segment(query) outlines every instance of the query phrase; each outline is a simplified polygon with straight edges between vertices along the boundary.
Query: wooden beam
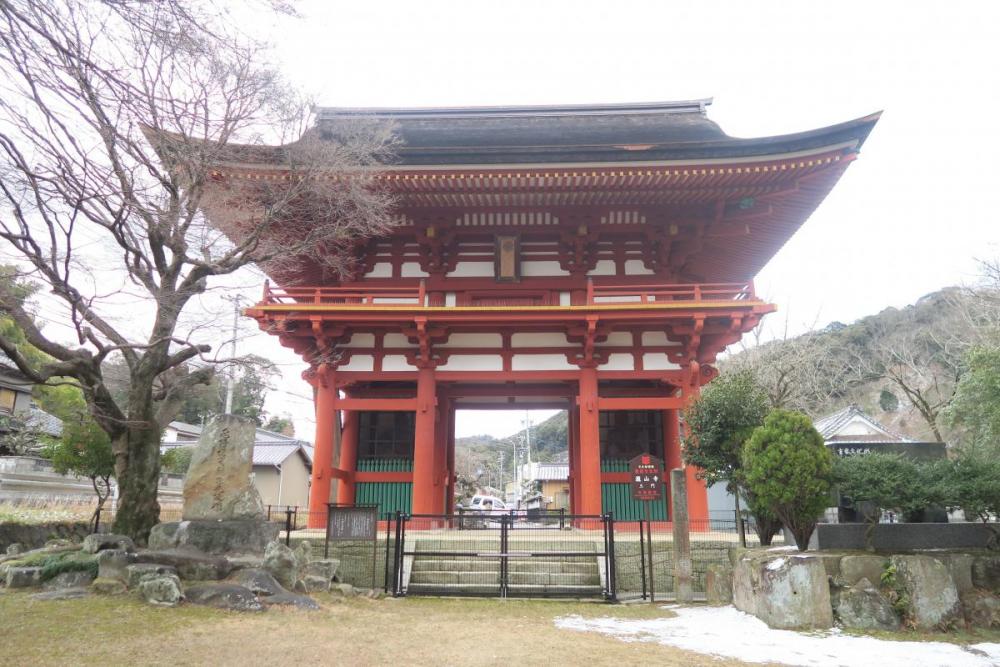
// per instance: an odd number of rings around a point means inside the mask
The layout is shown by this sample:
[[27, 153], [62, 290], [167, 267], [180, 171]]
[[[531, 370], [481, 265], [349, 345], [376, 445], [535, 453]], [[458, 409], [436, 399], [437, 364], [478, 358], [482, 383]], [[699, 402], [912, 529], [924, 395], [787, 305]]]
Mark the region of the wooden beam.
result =
[[338, 400], [336, 404], [337, 408], [341, 410], [380, 411], [416, 411], [417, 407], [417, 398], [346, 398]]
[[602, 397], [598, 399], [598, 405], [600, 410], [658, 410], [679, 409], [684, 406], [684, 402], [682, 398], [672, 397], [644, 397], [614, 398]]

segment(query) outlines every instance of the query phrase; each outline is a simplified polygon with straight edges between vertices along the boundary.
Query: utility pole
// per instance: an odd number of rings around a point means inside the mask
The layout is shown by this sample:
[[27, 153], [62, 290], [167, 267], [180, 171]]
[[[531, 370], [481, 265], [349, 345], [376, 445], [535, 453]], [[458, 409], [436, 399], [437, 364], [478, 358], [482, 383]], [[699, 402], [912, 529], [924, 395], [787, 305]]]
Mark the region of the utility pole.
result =
[[[501, 450], [499, 453], [498, 480], [499, 489], [502, 496], [506, 495], [503, 482], [503, 474], [504, 456], [504, 452]], [[506, 501], [505, 497], [501, 499]]]
[[[223, 296], [224, 299], [232, 303], [233, 307], [232, 337], [231, 342], [231, 358], [236, 359], [236, 348], [240, 310], [243, 299], [241, 295]], [[235, 377], [235, 367], [231, 362], [228, 374], [226, 396], [225, 401], [224, 414], [231, 414], [233, 405]]]

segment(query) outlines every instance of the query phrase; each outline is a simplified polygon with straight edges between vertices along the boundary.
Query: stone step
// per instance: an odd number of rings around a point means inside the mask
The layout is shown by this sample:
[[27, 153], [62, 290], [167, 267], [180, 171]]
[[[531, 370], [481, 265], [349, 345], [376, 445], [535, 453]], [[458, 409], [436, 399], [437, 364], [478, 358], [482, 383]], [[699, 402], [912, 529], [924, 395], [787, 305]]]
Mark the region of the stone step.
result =
[[[412, 571], [453, 571], [500, 572], [500, 560], [493, 558], [463, 558], [445, 559], [416, 557], [413, 562]], [[508, 568], [510, 572], [535, 572], [597, 574], [598, 569], [597, 562], [593, 558], [588, 562], [566, 562], [543, 559], [509, 559]]]
[[[511, 585], [508, 589], [508, 597], [598, 597], [604, 593], [599, 585]], [[481, 596], [496, 596], [499, 592], [499, 585], [471, 584], [432, 584], [411, 582], [406, 591], [407, 595], [458, 595]]]
[[[600, 585], [600, 577], [596, 574], [531, 572], [511, 572], [508, 577], [509, 585], [530, 585], [545, 586], [554, 585], [587, 586]], [[411, 576], [410, 583], [447, 585], [454, 584], [466, 584], [470, 585], [499, 583], [499, 572], [435, 571], [414, 571]]]

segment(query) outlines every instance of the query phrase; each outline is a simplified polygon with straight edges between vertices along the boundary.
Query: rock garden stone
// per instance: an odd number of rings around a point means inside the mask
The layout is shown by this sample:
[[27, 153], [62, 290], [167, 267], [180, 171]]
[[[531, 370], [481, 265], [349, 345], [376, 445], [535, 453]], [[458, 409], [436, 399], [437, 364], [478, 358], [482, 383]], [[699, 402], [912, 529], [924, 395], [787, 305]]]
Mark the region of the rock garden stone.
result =
[[338, 594], [345, 597], [350, 597], [356, 594], [355, 588], [350, 584], [343, 583], [341, 584], [332, 584], [329, 591], [333, 594]]
[[302, 575], [310, 575], [323, 577], [330, 581], [335, 581], [340, 563], [340, 561], [335, 559], [323, 559], [313, 561], [307, 564], [302, 571]]
[[828, 581], [822, 561], [814, 556], [802, 554], [780, 555], [773, 552], [743, 554], [738, 561], [734, 573], [733, 595], [735, 607], [761, 619], [771, 627], [784, 629], [827, 628], [833, 626], [833, 618]]
[[261, 569], [263, 566], [263, 557], [253, 554], [243, 554], [241, 555], [227, 555], [226, 558], [230, 566], [230, 572], [234, 572], [243, 569]]
[[107, 579], [99, 577], [89, 586], [91, 592], [103, 595], [119, 595], [127, 592], [127, 588], [123, 580], [117, 579]]
[[851, 588], [862, 580], [866, 580], [870, 583], [877, 585], [880, 581], [888, 561], [885, 557], [873, 555], [847, 555], [840, 558], [839, 576], [844, 585]]
[[173, 573], [146, 572], [138, 583], [138, 589], [140, 593], [147, 602], [156, 606], [175, 606], [184, 599], [179, 578]]
[[98, 577], [106, 579], [117, 579], [123, 581], [128, 581], [128, 573], [127, 569], [129, 565], [133, 560], [133, 556], [124, 550], [115, 549], [103, 550], [97, 554], [98, 564]]
[[263, 607], [259, 599], [248, 588], [234, 584], [219, 583], [190, 586], [184, 592], [186, 598], [189, 603], [236, 611], [261, 611]]
[[832, 600], [834, 612], [842, 627], [860, 630], [898, 630], [900, 625], [899, 619], [890, 603], [874, 586], [867, 578], [863, 578], [852, 586], [835, 590]]
[[78, 588], [85, 588], [91, 584], [95, 579], [94, 573], [87, 571], [74, 571], [61, 573], [44, 584], [44, 588], [50, 590], [54, 590]]
[[6, 584], [8, 588], [27, 588], [41, 586], [41, 567], [12, 566], [7, 568], [6, 579]]
[[729, 605], [732, 601], [732, 587], [733, 581], [732, 572], [732, 568], [726, 565], [717, 564], [708, 565], [705, 577], [706, 595], [706, 600], [709, 605]]
[[295, 556], [299, 567], [301, 569], [305, 568], [312, 560], [312, 543], [308, 540], [303, 540], [298, 543], [294, 549]]
[[70, 550], [79, 548], [79, 546], [71, 540], [63, 538], [56, 538], [45, 541], [44, 545], [44, 550]]
[[254, 593], [261, 596], [271, 596], [289, 593], [270, 573], [264, 570], [258, 569], [245, 569], [238, 571], [230, 577], [229, 581], [242, 586]]
[[74, 588], [65, 588], [45, 591], [40, 593], [36, 593], [29, 596], [31, 600], [40, 600], [45, 601], [78, 599], [91, 595], [87, 588], [76, 587]]
[[947, 567], [940, 561], [930, 556], [918, 555], [895, 555], [890, 558], [891, 564], [895, 567], [897, 580], [905, 590], [910, 600], [909, 611], [915, 627], [921, 630], [943, 629], [962, 619], [962, 610], [955, 584]]
[[206, 554], [193, 550], [175, 549], [177, 550], [149, 551], [138, 552], [135, 556], [134, 562], [167, 565], [174, 567], [182, 579], [203, 581], [224, 579], [230, 572], [230, 562], [225, 558], [220, 556]]
[[271, 573], [283, 586], [289, 589], [293, 588], [299, 577], [298, 561], [294, 551], [279, 541], [272, 541], [266, 547], [264, 557], [264, 569]]
[[974, 587], [1000, 593], [1000, 556], [987, 555], [975, 557], [972, 565], [971, 578]]
[[274, 595], [261, 597], [260, 601], [266, 608], [274, 605], [287, 606], [292, 606], [300, 609], [309, 610], [320, 610], [320, 605], [311, 598], [305, 595], [285, 592]]
[[306, 575], [301, 579], [305, 589], [308, 593], [325, 592], [329, 592], [331, 585], [331, 581], [325, 577], [313, 575]]
[[130, 552], [135, 551], [135, 545], [131, 538], [123, 535], [109, 534], [91, 534], [84, 538], [82, 549], [85, 553], [95, 554], [100, 551], [112, 549]]
[[7, 556], [16, 556], [20, 554], [25, 551], [25, 547], [20, 543], [13, 543], [8, 545], [5, 552]]
[[972, 574], [972, 569], [974, 558], [971, 554], [963, 553], [951, 553], [942, 559], [949, 570], [951, 574], [957, 590], [960, 595], [965, 592], [973, 589]]
[[1000, 598], [990, 592], [982, 590], [971, 590], [960, 594], [960, 598], [965, 619], [970, 626], [981, 628], [1000, 628]]
[[384, 590], [380, 589], [372, 589], [368, 591], [367, 597], [371, 599], [379, 600], [384, 598], [385, 594]]
[[256, 432], [254, 423], [248, 419], [231, 415], [220, 415], [212, 420], [203, 430], [186, 475], [183, 493], [183, 520], [263, 520], [265, 516], [260, 495], [250, 481], [254, 441]]
[[189, 520], [157, 524], [151, 531], [148, 544], [150, 549], [159, 550], [182, 548], [191, 548], [210, 554], [241, 554], [258, 555], [263, 553], [268, 543], [276, 539], [280, 531], [280, 525], [257, 519], [242, 519], [238, 520]]
[[127, 574], [126, 582], [129, 588], [133, 589], [137, 588], [144, 577], [148, 575], [168, 575], [177, 576], [177, 571], [175, 567], [168, 565], [149, 563], [135, 563], [127, 566], [126, 570]]

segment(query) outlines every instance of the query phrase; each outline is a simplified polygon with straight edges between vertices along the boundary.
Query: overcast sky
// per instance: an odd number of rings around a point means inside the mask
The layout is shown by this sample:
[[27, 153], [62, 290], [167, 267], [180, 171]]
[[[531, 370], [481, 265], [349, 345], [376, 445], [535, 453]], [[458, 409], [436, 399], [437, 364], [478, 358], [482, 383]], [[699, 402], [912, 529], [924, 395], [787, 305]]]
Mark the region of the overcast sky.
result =
[[[325, 106], [423, 106], [545, 104], [652, 101], [715, 97], [708, 115], [733, 136], [763, 136], [811, 129], [886, 110], [860, 155], [822, 206], [758, 276], [758, 292], [779, 306], [769, 325], [795, 333], [834, 321], [849, 322], [889, 306], [901, 307], [943, 286], [976, 280], [976, 259], [999, 255], [996, 211], [1000, 51], [997, 41], [998, 2], [674, 2], [496, 1], [344, 2], [318, 0], [297, 5], [303, 18], [252, 22], [247, 29], [268, 31], [287, 75]], [[267, 406], [275, 412], [292, 412], [299, 435], [310, 438], [314, 427], [308, 386], [298, 378], [303, 364], [261, 333], [243, 342], [246, 351], [262, 353], [281, 363], [286, 375]], [[487, 432], [503, 436], [518, 429], [523, 414], [463, 414], [458, 435]]]

